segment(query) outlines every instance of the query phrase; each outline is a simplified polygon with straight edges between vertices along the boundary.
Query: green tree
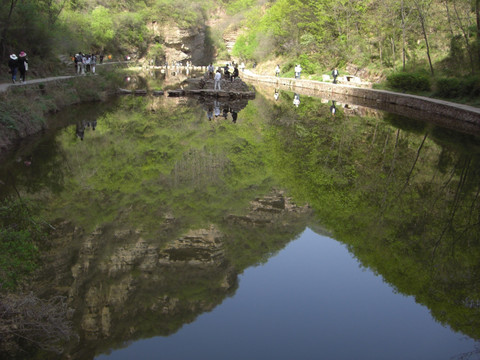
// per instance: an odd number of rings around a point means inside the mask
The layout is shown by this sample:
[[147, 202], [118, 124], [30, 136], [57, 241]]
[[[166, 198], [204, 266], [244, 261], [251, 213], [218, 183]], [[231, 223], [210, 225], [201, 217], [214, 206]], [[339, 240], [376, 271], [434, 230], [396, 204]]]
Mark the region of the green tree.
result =
[[105, 48], [114, 37], [115, 36], [114, 25], [112, 18], [111, 13], [108, 9], [102, 6], [98, 6], [91, 12], [90, 29], [96, 46], [103, 48]]

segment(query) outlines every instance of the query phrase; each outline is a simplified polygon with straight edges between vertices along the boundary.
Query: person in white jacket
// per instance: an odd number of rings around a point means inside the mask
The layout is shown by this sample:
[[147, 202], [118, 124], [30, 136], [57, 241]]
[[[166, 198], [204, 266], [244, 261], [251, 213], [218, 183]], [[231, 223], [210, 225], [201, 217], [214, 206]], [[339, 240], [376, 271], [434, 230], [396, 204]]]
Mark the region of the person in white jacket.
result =
[[300, 79], [300, 76], [302, 69], [300, 65], [301, 64], [297, 64], [295, 67], [295, 77], [296, 79]]
[[[214, 78], [214, 90], [222, 90], [221, 89], [221, 78], [222, 76], [220, 70], [217, 70], [217, 71]], [[218, 86], [218, 89], [217, 88]]]

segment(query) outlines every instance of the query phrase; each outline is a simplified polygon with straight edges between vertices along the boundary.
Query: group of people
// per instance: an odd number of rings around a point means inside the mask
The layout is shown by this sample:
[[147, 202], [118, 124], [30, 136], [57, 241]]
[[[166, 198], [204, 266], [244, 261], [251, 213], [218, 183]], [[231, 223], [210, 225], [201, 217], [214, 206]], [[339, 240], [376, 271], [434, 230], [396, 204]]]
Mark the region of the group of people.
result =
[[[74, 55], [73, 60], [75, 64], [75, 72], [80, 75], [85, 75], [90, 72], [95, 75], [97, 60], [97, 54], [84, 54], [80, 52]], [[100, 64], [103, 64], [104, 55], [102, 54], [98, 56]]]
[[[295, 79], [300, 79], [302, 68], [300, 64], [296, 64], [294, 69], [295, 75]], [[339, 72], [337, 68], [334, 68], [332, 71], [333, 83], [336, 84], [337, 82], [337, 77], [339, 76]], [[280, 73], [280, 66], [277, 64], [275, 68], [275, 76], [278, 77], [279, 77]]]
[[[209, 79], [214, 79], [214, 90], [221, 90], [222, 71], [220, 67], [215, 71], [214, 67], [212, 63], [210, 63], [207, 68], [208, 75]], [[232, 83], [237, 78], [239, 78], [238, 64], [232, 63], [233, 69], [231, 69], [231, 65], [227, 63], [223, 68], [223, 75], [226, 80], [230, 80]]]
[[15, 54], [10, 54], [8, 64], [10, 70], [12, 81], [15, 85], [17, 79], [16, 79], [18, 71], [20, 74], [20, 83], [26, 83], [26, 73], [28, 70], [28, 61], [26, 52], [21, 51], [18, 56]]

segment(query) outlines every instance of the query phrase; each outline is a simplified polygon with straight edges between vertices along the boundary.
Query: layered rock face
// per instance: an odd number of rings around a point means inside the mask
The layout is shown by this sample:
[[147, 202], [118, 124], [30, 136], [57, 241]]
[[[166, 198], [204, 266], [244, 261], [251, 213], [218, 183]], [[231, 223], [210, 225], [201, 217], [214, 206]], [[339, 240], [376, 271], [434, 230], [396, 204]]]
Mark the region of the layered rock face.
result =
[[160, 24], [154, 21], [149, 27], [156, 41], [163, 43], [165, 51], [165, 61], [169, 64], [188, 61], [195, 65], [207, 65], [211, 60], [211, 51], [207, 45], [206, 40], [206, 27], [184, 29], [172, 24]]

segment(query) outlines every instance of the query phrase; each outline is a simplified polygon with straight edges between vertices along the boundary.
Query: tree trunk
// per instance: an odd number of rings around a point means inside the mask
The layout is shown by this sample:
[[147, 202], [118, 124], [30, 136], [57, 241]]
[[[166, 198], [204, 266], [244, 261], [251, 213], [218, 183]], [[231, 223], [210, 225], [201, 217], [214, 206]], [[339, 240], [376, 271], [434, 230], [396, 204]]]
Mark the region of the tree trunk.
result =
[[432, 76], [434, 76], [434, 71], [432, 62], [430, 54], [430, 45], [429, 47], [428, 37], [425, 24], [426, 20], [425, 19], [425, 14], [424, 14], [418, 1], [415, 1], [415, 3], [418, 13], [423, 35], [426, 45], [427, 56]]
[[480, 69], [480, 0], [476, 0], [475, 3], [475, 9], [476, 18], [477, 32], [476, 36], [477, 44], [477, 52], [478, 57], [477, 62]]
[[469, 41], [469, 36], [466, 31], [461, 18], [458, 12], [455, 1], [453, 4], [456, 16], [465, 41], [465, 44], [470, 61], [472, 74], [476, 73], [475, 72], [475, 69], [473, 56], [471, 48]]
[[451, 20], [450, 12], [448, 4], [448, 0], [445, 0], [444, 2], [446, 10], [447, 19], [449, 26], [449, 28], [452, 38], [454, 37], [454, 32], [452, 27]]

